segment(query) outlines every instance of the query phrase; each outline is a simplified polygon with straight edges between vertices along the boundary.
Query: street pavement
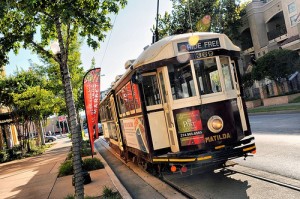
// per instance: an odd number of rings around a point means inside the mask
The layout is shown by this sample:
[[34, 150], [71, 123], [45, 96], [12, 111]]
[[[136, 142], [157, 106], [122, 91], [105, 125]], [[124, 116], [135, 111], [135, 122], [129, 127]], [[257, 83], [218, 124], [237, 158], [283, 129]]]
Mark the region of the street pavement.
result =
[[[72, 176], [68, 176], [57, 178], [59, 167], [64, 160], [66, 159], [67, 155], [71, 148], [71, 142], [69, 138], [64, 137], [57, 140], [54, 145], [43, 154], [38, 156], [9, 162], [0, 164], [0, 198], [7, 199], [5, 198], [47, 199], [62, 199], [69, 195], [74, 195], [75, 191], [72, 185]], [[92, 182], [84, 186], [85, 196], [92, 196], [96, 197], [101, 196], [104, 188], [105, 187], [109, 188], [115, 191], [119, 191], [123, 196], [123, 198], [131, 198], [126, 190], [114, 175], [109, 167], [99, 154], [95, 155], [104, 163], [105, 169], [101, 169], [89, 172], [92, 180]]]
[[[59, 166], [66, 158], [72, 144], [69, 138], [65, 137], [60, 137], [48, 151], [44, 154], [34, 157], [22, 159], [0, 164], [0, 199], [12, 198], [45, 199], [62, 199], [69, 195], [73, 195], [75, 193], [74, 188], [72, 185], [72, 176], [68, 176], [57, 178]], [[129, 178], [117, 176], [99, 153], [95, 156], [102, 161], [106, 169], [102, 169], [89, 172], [91, 176], [92, 182], [84, 187], [86, 196], [91, 196], [98, 197], [102, 195], [104, 187], [111, 188], [111, 189], [120, 193], [124, 199], [131, 198], [147, 198], [156, 195], [158, 196], [155, 198], [184, 198], [169, 188], [157, 182], [153, 183], [159, 187], [155, 190], [164, 189], [158, 193], [154, 191], [148, 184], [142, 181], [146, 179], [139, 179], [138, 175], [130, 174]], [[118, 168], [121, 175], [124, 170], [131, 168], [122, 167], [117, 165], [112, 169]], [[131, 188], [122, 186], [129, 182], [132, 183]], [[102, 150], [99, 144], [96, 148], [100, 151]], [[99, 139], [96, 143], [100, 141]], [[146, 178], [151, 178], [147, 176]]]

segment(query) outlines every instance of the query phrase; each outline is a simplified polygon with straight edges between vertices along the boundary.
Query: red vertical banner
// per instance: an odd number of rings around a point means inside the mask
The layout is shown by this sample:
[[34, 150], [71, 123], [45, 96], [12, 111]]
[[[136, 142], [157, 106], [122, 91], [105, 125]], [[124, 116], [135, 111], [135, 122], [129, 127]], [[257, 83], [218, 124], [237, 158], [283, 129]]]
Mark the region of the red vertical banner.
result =
[[100, 75], [101, 69], [99, 68], [95, 68], [90, 70], [85, 74], [83, 81], [84, 100], [86, 119], [88, 128], [90, 144], [91, 146], [92, 155], [93, 157], [94, 149], [94, 138], [98, 139], [98, 113], [100, 101]]

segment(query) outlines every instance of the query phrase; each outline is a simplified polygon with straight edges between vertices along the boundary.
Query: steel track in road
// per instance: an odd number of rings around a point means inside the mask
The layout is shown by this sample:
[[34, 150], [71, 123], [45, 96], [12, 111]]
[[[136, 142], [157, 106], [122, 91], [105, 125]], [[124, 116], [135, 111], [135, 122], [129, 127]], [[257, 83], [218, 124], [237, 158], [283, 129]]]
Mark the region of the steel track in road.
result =
[[[228, 171], [236, 174], [240, 174], [263, 181], [273, 184], [283, 187], [291, 189], [300, 192], [300, 187], [295, 186], [290, 184], [281, 182], [264, 177], [253, 174], [247, 172], [239, 171], [234, 170], [229, 168], [225, 168], [224, 171]], [[160, 180], [161, 180], [179, 192], [183, 195], [189, 198], [193, 199], [197, 199], [197, 198], [186, 191], [178, 185], [177, 184], [172, 182], [172, 179], [170, 180], [166, 178], [160, 178]]]
[[167, 184], [178, 192], [185, 196], [186, 197], [192, 199], [196, 199], [196, 198], [184, 190], [180, 188], [180, 187], [168, 180], [164, 178], [160, 178], [160, 180], [161, 180], [165, 183]]
[[230, 171], [244, 175], [254, 178], [265, 181], [266, 182], [267, 182], [278, 185], [284, 187], [292, 189], [300, 192], [300, 187], [295, 186], [290, 184], [285, 183], [270, 179], [269, 179], [265, 177], [260, 176], [246, 172], [233, 170], [233, 169], [226, 168], [226, 170]]
[[[250, 173], [242, 171], [238, 171], [227, 167], [223, 169], [225, 170], [223, 171], [228, 171], [234, 173], [240, 174], [246, 176], [260, 180], [276, 185], [294, 190], [300, 192], [300, 187], [299, 187], [289, 184], [281, 182], [257, 175]], [[175, 183], [172, 182], [172, 178], [170, 179], [169, 179], [165, 177], [164, 176], [159, 178], [160, 177], [155, 176], [148, 172], [143, 169], [144, 173], [145, 172], [162, 181], [171, 187], [179, 193], [183, 195], [185, 197], [193, 199], [196, 199], [196, 197], [194, 196], [186, 190]], [[120, 160], [126, 165], [126, 162], [114, 153], [113, 152], [113, 151], [107, 144], [106, 148], [111, 151], [114, 156], [115, 156]], [[135, 173], [140, 174], [142, 173], [137, 172], [137, 169], [135, 169], [131, 166], [128, 165]], [[141, 169], [142, 169], [140, 166], [137, 165], [135, 166]], [[152, 185], [151, 186], [151, 182], [148, 182], [150, 186], [156, 187]], [[233, 164], [232, 165], [232, 166], [235, 165], [237, 163]], [[227, 166], [231, 166], [231, 165], [229, 165]], [[145, 174], [141, 175], [142, 176]]]

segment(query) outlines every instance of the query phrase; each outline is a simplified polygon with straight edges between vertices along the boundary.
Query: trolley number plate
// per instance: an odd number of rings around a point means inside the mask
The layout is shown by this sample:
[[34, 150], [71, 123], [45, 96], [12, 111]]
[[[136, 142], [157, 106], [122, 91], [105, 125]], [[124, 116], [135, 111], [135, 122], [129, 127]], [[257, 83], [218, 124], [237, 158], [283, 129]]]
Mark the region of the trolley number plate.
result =
[[204, 58], [214, 56], [214, 52], [212, 51], [207, 51], [203, 52], [199, 52], [195, 53], [195, 57], [196, 59], [200, 58]]

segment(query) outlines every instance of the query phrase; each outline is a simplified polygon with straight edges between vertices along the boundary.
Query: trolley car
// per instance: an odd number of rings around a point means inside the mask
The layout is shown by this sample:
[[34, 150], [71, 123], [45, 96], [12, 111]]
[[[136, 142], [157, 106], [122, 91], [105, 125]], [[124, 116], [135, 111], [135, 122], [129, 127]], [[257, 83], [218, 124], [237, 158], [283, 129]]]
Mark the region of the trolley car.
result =
[[149, 164], [160, 167], [168, 164], [173, 172], [185, 172], [189, 169], [200, 168], [205, 165], [220, 165], [228, 160], [249, 155], [249, 153], [255, 153], [256, 147], [251, 131], [244, 99], [240, 82], [238, 62], [240, 51], [225, 34], [195, 32], [170, 36], [163, 39], [146, 48], [136, 60], [130, 60], [125, 64], [126, 72], [116, 80], [111, 89], [100, 104], [100, 116], [105, 139], [107, 139], [111, 147], [122, 156], [127, 159], [132, 159], [145, 167]]

